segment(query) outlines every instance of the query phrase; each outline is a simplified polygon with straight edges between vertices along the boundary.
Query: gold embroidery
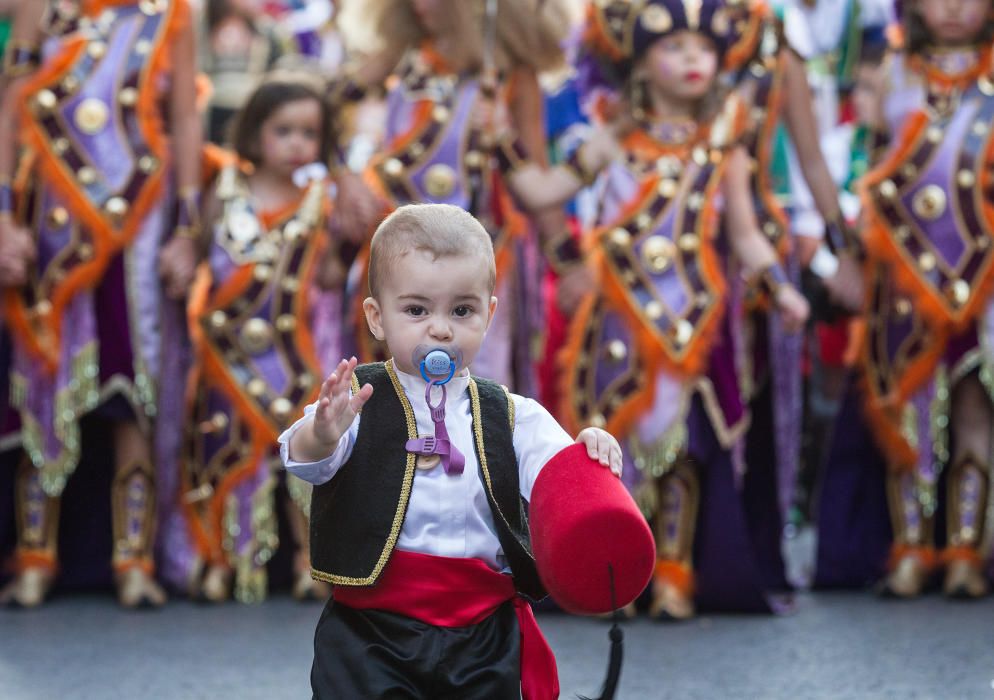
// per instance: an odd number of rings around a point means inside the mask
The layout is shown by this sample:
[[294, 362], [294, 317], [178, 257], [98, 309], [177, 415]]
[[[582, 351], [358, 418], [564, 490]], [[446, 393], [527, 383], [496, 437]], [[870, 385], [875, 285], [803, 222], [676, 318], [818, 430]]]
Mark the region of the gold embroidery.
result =
[[[470, 379], [469, 384], [473, 429], [478, 452], [480, 466], [490, 499], [508, 530], [513, 531], [502, 511], [493, 491], [485, 450], [481, 412], [478, 388], [475, 380]], [[535, 560], [530, 550], [525, 549], [526, 554], [533, 560]]]
[[[416, 454], [407, 453], [404, 479], [398, 505], [386, 544], [370, 576], [361, 578], [335, 575], [320, 571], [312, 567], [311, 574], [313, 578], [338, 585], [350, 585], [354, 586], [371, 585], [376, 581], [390, 557], [398, 539], [410, 497], [416, 464]], [[383, 364], [404, 411], [409, 439], [416, 439], [418, 434], [414, 412], [396, 374], [392, 358]], [[358, 387], [358, 381], [353, 374], [353, 387]], [[471, 380], [471, 392], [475, 390]], [[483, 459], [481, 454], [481, 464]]]

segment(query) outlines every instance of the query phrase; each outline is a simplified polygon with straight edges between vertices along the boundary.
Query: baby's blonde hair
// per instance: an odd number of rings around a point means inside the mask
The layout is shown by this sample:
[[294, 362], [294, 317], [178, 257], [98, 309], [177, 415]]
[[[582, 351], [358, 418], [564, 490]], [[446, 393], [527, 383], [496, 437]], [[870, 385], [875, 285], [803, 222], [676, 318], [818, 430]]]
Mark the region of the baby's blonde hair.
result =
[[461, 208], [445, 204], [410, 204], [398, 208], [380, 223], [371, 240], [368, 277], [370, 296], [378, 298], [382, 282], [388, 275], [393, 264], [401, 257], [411, 251], [425, 251], [436, 259], [448, 256], [481, 256], [487, 265], [489, 289], [492, 294], [496, 284], [496, 267], [491, 237], [477, 219]]

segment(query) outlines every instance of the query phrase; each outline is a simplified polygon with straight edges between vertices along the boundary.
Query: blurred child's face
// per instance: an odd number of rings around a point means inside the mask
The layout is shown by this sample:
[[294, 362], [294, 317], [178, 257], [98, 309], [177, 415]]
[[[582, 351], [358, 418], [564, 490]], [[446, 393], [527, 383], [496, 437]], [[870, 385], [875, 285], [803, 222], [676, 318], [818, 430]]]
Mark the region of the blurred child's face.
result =
[[712, 41], [700, 33], [689, 31], [679, 31], [665, 36], [656, 41], [648, 50], [642, 61], [651, 89], [664, 99], [686, 102], [702, 99], [711, 89], [717, 70], [717, 52]]
[[937, 43], [944, 45], [960, 45], [970, 43], [978, 37], [991, 11], [991, 0], [917, 0], [916, 8], [928, 32]]
[[883, 77], [885, 72], [880, 64], [860, 63], [856, 68], [852, 97], [856, 122], [862, 124], [869, 124], [875, 121], [875, 111], [883, 89]]
[[321, 104], [315, 99], [306, 98], [285, 103], [272, 112], [260, 127], [260, 167], [282, 177], [291, 177], [294, 171], [317, 160], [320, 154], [322, 119]]
[[434, 259], [430, 252], [411, 249], [394, 262], [386, 271], [376, 298], [367, 298], [364, 303], [366, 318], [372, 333], [377, 339], [385, 341], [398, 369], [409, 374], [419, 374], [412, 359], [418, 346], [440, 347], [450, 350], [450, 356], [461, 356], [463, 364], [458, 371], [471, 364], [479, 350], [496, 307], [497, 300], [490, 288], [487, 261], [480, 255], [445, 256]]

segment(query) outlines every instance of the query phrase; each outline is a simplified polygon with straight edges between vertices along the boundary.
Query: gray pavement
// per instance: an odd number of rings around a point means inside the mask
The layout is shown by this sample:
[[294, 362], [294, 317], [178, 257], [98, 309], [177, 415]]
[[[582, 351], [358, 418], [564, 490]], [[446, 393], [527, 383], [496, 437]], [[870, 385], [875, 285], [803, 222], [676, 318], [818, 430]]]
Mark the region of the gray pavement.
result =
[[[680, 625], [653, 624], [644, 619], [625, 624], [626, 658], [619, 699], [792, 698], [941, 698], [994, 700], [994, 599], [972, 604], [949, 603], [935, 596], [912, 602], [885, 602], [863, 593], [804, 595], [799, 600], [798, 613], [782, 617], [710, 616]], [[313, 628], [320, 611], [319, 604], [301, 605], [281, 596], [255, 608], [230, 604], [214, 608], [174, 601], [162, 611], [131, 613], [119, 610], [109, 596], [60, 596], [38, 611], [0, 611], [0, 697], [4, 700], [40, 699], [225, 698], [309, 698], [308, 678]], [[563, 699], [597, 695], [606, 668], [608, 626], [600, 621], [549, 613], [538, 617], [558, 657]]]

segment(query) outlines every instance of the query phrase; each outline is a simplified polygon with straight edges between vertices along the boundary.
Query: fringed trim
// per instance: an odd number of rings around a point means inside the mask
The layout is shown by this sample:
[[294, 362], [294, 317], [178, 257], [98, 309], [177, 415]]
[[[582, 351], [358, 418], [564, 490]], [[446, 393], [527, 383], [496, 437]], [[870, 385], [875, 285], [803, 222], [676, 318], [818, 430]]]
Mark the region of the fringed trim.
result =
[[[23, 144], [37, 153], [39, 172], [67, 204], [75, 216], [89, 229], [94, 241], [94, 254], [90, 262], [78, 264], [54, 287], [49, 301], [52, 307], [44, 322], [46, 338], [27, 343], [29, 350], [60, 346], [61, 320], [66, 307], [79, 291], [96, 287], [107, 265], [118, 251], [130, 244], [148, 213], [161, 199], [169, 157], [168, 143], [159, 109], [160, 96], [157, 89], [160, 79], [172, 69], [171, 51], [178, 35], [190, 29], [190, 8], [185, 0], [170, 3], [162, 30], [144, 68], [146, 73], [136, 108], [139, 127], [151, 152], [162, 164], [138, 194], [120, 226], [112, 226], [79, 189], [74, 176], [54, 154], [46, 136], [32, 114], [30, 96], [58, 79], [72, 67], [86, 48], [88, 42], [82, 37], [68, 40], [60, 55], [49, 61], [21, 88], [21, 119]], [[26, 324], [26, 310], [22, 309], [13, 315], [19, 332], [35, 335], [36, 331]], [[58, 357], [44, 351], [40, 356], [50, 372], [57, 368]], [[23, 301], [15, 295], [14, 305], [23, 305]]]
[[944, 549], [941, 555], [941, 562], [946, 565], [960, 561], [965, 561], [977, 567], [981, 567], [984, 561], [979, 551], [975, 548], [963, 546], [949, 547]]
[[113, 569], [116, 574], [120, 574], [137, 568], [150, 577], [154, 575], [155, 567], [153, 560], [150, 557], [130, 558], [115, 558], [112, 564]]
[[888, 571], [893, 571], [896, 567], [899, 561], [907, 557], [916, 557], [927, 571], [931, 571], [935, 569], [939, 560], [935, 548], [930, 546], [917, 546], [902, 544], [893, 544], [887, 565]]
[[37, 568], [42, 569], [51, 574], [55, 574], [58, 569], [58, 561], [55, 553], [48, 551], [32, 549], [23, 549], [19, 548], [14, 552], [13, 565], [14, 573], [19, 574], [30, 568]]
[[656, 562], [653, 576], [654, 580], [667, 583], [674, 586], [681, 594], [688, 598], [692, 597], [695, 589], [694, 574], [689, 564], [670, 560], [661, 559]]
[[[226, 561], [222, 540], [225, 509], [227, 499], [234, 489], [244, 481], [252, 476], [258, 468], [259, 462], [264, 459], [271, 448], [271, 442], [260, 441], [256, 435], [247, 453], [225, 475], [215, 489], [206, 508], [206, 513], [201, 513], [195, 503], [182, 499], [182, 508], [196, 546], [202, 557], [207, 561], [218, 562]], [[191, 490], [192, 486], [186, 477], [187, 473], [184, 469], [183, 489], [186, 493]]]
[[[253, 495], [251, 505], [250, 524], [252, 536], [242, 552], [234, 552], [233, 542], [225, 542], [225, 548], [232, 547], [228, 560], [235, 572], [233, 594], [235, 599], [244, 604], [256, 604], [265, 601], [268, 587], [267, 563], [272, 557], [279, 545], [274, 496], [275, 478], [271, 476]], [[229, 504], [237, 521], [239, 504], [233, 498]]]
[[[84, 345], [72, 359], [71, 376], [76, 382], [76, 388], [66, 387], [56, 393], [52, 413], [52, 424], [44, 426], [29, 409], [32, 389], [27, 377], [15, 371], [11, 371], [11, 405], [19, 410], [21, 422], [21, 439], [23, 447], [33, 465], [40, 470], [40, 484], [46, 494], [53, 497], [60, 496], [68, 480], [78, 465], [81, 447], [79, 419], [95, 408], [100, 403], [99, 380], [97, 370], [97, 349], [95, 341]], [[54, 435], [59, 452], [53, 457], [49, 455], [50, 435]]]
[[[975, 284], [969, 302], [953, 315], [933, 286], [922, 279], [915, 264], [906, 260], [906, 251], [895, 242], [890, 230], [877, 211], [875, 200], [869, 190], [888, 178], [904, 164], [929, 124], [928, 116], [920, 111], [911, 115], [896, 142], [900, 145], [891, 151], [887, 159], [864, 176], [859, 185], [860, 197], [866, 217], [864, 240], [869, 255], [888, 265], [899, 288], [911, 297], [916, 311], [934, 324], [951, 327], [957, 331], [965, 330], [983, 309], [994, 288], [994, 269], [988, 269], [987, 274]], [[988, 222], [994, 222], [994, 207], [985, 202], [984, 212]], [[989, 181], [991, 175], [985, 174], [984, 180]]]

